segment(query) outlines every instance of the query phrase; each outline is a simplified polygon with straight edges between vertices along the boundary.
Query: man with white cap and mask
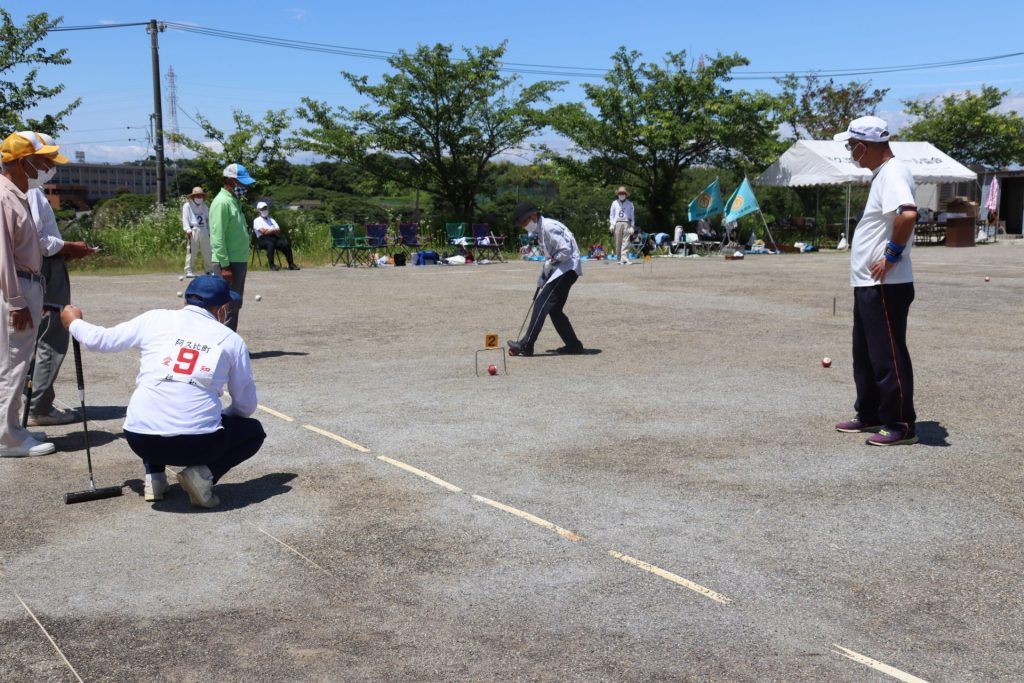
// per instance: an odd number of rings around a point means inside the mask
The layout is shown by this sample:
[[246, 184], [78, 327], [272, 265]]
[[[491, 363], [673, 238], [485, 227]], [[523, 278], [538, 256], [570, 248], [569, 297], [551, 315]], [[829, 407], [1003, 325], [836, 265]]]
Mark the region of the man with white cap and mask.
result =
[[875, 116], [865, 116], [851, 121], [847, 131], [835, 135], [834, 139], [845, 142], [855, 165], [870, 169], [873, 177], [862, 217], [855, 230], [851, 247], [851, 284], [854, 288], [853, 371], [856, 388], [855, 418], [836, 424], [837, 431], [850, 433], [875, 432], [867, 440], [868, 445], [887, 446], [916, 443], [912, 364], [906, 343], [907, 319], [914, 292], [910, 255], [917, 216], [914, 178], [907, 166], [894, 156], [889, 144], [890, 135], [886, 121]]
[[[55, 176], [57, 165], [67, 163], [68, 159], [57, 151], [47, 155], [35, 155], [29, 158], [38, 170], [37, 178], [29, 179], [29, 189], [26, 196], [35, 225], [43, 258], [41, 273], [45, 281], [43, 312], [36, 343], [36, 357], [31, 379], [32, 390], [28, 420], [28, 426], [44, 426], [68, 424], [81, 419], [75, 410], [59, 409], [54, 403], [55, 395], [53, 386], [67, 352], [69, 336], [59, 319], [61, 309], [71, 301], [70, 282], [66, 261], [93, 255], [98, 250], [82, 242], [66, 242], [62, 238], [53, 209], [46, 197], [43, 186]], [[44, 146], [59, 148], [52, 137], [43, 133], [35, 133]]]
[[301, 270], [294, 262], [290, 242], [282, 237], [280, 227], [274, 219], [269, 216], [269, 207], [266, 201], [261, 201], [256, 204], [259, 215], [253, 221], [253, 231], [258, 241], [259, 246], [266, 251], [269, 269], [273, 271], [280, 270], [274, 260], [275, 251], [279, 251], [285, 256], [289, 270]]
[[198, 252], [202, 254], [205, 274], [214, 274], [211, 252], [209, 224], [209, 208], [205, 203], [206, 194], [202, 187], [196, 185], [187, 197], [182, 207], [182, 224], [186, 237], [186, 249], [185, 276], [189, 278], [196, 278], [195, 267], [195, 259]]
[[45, 146], [33, 132], [11, 133], [0, 144], [0, 157], [3, 165], [0, 174], [0, 457], [19, 457], [45, 455], [56, 451], [53, 443], [37, 441], [21, 424], [18, 398], [23, 390], [42, 310], [44, 282], [41, 272], [42, 258], [38, 238], [25, 194], [29, 188], [29, 180], [36, 178], [39, 172], [29, 159], [36, 154], [47, 155], [59, 151], [55, 146]]

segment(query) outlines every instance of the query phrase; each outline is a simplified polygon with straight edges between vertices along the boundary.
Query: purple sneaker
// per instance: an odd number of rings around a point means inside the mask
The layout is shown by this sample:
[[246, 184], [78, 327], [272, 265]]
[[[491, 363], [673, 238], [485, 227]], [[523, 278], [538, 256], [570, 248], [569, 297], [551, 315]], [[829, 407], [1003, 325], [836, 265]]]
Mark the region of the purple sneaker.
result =
[[870, 437], [866, 441], [867, 445], [882, 446], [908, 445], [918, 443], [918, 438], [913, 429], [907, 426], [900, 426], [892, 427], [886, 426]]
[[835, 425], [836, 431], [847, 433], [876, 432], [881, 429], [884, 425], [865, 421], [858, 417], [853, 419], [840, 422]]

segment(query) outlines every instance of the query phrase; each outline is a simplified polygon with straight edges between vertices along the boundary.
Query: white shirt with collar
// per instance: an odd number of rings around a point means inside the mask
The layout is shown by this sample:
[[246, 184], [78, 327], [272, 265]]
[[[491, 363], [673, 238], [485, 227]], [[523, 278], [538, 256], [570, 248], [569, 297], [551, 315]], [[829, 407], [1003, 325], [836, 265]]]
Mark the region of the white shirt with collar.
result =
[[565, 273], [571, 270], [576, 272], [578, 276], [582, 276], [582, 269], [579, 249], [573, 234], [563, 223], [550, 218], [538, 217], [538, 224], [539, 242], [542, 252], [552, 264], [553, 271], [545, 282], [550, 282]]
[[[138, 347], [140, 351], [139, 371], [136, 380], [136, 389], [129, 402], [123, 429], [140, 434], [168, 436], [212, 433], [221, 428], [221, 414], [249, 417], [256, 410], [257, 396], [247, 346], [239, 335], [221, 323], [207, 310], [197, 306], [187, 305], [179, 310], [152, 310], [111, 328], [105, 328], [77, 319], [69, 327], [71, 335], [90, 351], [116, 352]], [[231, 405], [222, 409], [220, 397], [226, 388], [231, 398]]]
[[621, 202], [617, 197], [612, 203], [610, 209], [609, 220], [612, 226], [618, 222], [626, 222], [632, 227], [634, 224], [634, 207], [632, 202], [628, 198]]
[[34, 188], [26, 191], [26, 197], [39, 237], [40, 248], [44, 257], [56, 256], [64, 247], [64, 241], [59, 230], [54, 211], [41, 188]]
[[273, 218], [269, 217], [258, 216], [254, 219], [253, 226], [253, 231], [258, 238], [263, 236], [263, 233], [269, 230], [279, 230], [279, 226]]

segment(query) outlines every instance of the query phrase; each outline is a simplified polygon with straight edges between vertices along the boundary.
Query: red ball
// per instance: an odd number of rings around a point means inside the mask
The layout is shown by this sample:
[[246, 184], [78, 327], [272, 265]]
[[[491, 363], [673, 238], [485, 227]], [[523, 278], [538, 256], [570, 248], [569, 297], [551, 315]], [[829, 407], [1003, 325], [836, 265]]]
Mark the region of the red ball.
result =
[[490, 364], [487, 369], [489, 375], [495, 375], [497, 374], [497, 370], [496, 365], [492, 364]]
[[832, 362], [831, 358], [827, 357], [823, 358], [821, 363], [823, 367], [827, 368], [831, 366]]

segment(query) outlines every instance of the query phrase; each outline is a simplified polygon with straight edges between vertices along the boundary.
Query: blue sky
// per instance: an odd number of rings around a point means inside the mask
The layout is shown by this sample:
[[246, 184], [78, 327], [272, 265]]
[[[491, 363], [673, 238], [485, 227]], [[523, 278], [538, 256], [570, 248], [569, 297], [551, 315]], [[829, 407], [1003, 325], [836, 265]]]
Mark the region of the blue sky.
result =
[[[604, 69], [620, 44], [640, 51], [651, 61], [670, 51], [685, 50], [690, 55], [740, 52], [752, 62], [744, 71], [780, 72], [920, 64], [993, 56], [1019, 50], [1024, 2], [967, 3], [950, 1], [869, 3], [792, 1], [711, 3], [705, 2], [498, 2], [451, 0], [412, 3], [287, 0], [283, 2], [218, 3], [204, 2], [35, 2], [8, 0], [4, 6], [20, 25], [28, 14], [43, 11], [64, 17], [63, 27], [157, 20], [264, 36], [387, 51], [441, 42], [458, 46], [493, 45], [508, 40], [508, 62]], [[377, 60], [291, 50], [268, 45], [219, 39], [171, 29], [160, 34], [161, 73], [175, 68], [179, 106], [189, 115], [198, 112], [229, 129], [233, 107], [259, 118], [267, 109], [294, 108], [305, 95], [350, 107], [361, 104], [338, 73], [343, 70], [366, 74], [374, 81], [388, 66]], [[150, 42], [143, 26], [51, 33], [43, 43], [48, 49], [68, 48], [71, 66], [43, 68], [41, 83], [65, 83], [67, 99], [84, 98], [60, 140], [67, 152], [85, 151], [89, 162], [133, 160], [147, 155], [146, 131], [152, 106]], [[1006, 107], [1024, 112], [1024, 55], [970, 65], [858, 77], [892, 90], [879, 111], [896, 127], [904, 120], [899, 101], [994, 85], [1011, 91]], [[580, 79], [572, 79], [557, 100], [581, 100]], [[742, 80], [736, 87], [775, 90], [772, 80]], [[197, 127], [180, 111], [177, 124], [182, 133], [199, 136]], [[165, 104], [165, 128], [171, 125]], [[543, 77], [526, 75], [525, 82]]]

